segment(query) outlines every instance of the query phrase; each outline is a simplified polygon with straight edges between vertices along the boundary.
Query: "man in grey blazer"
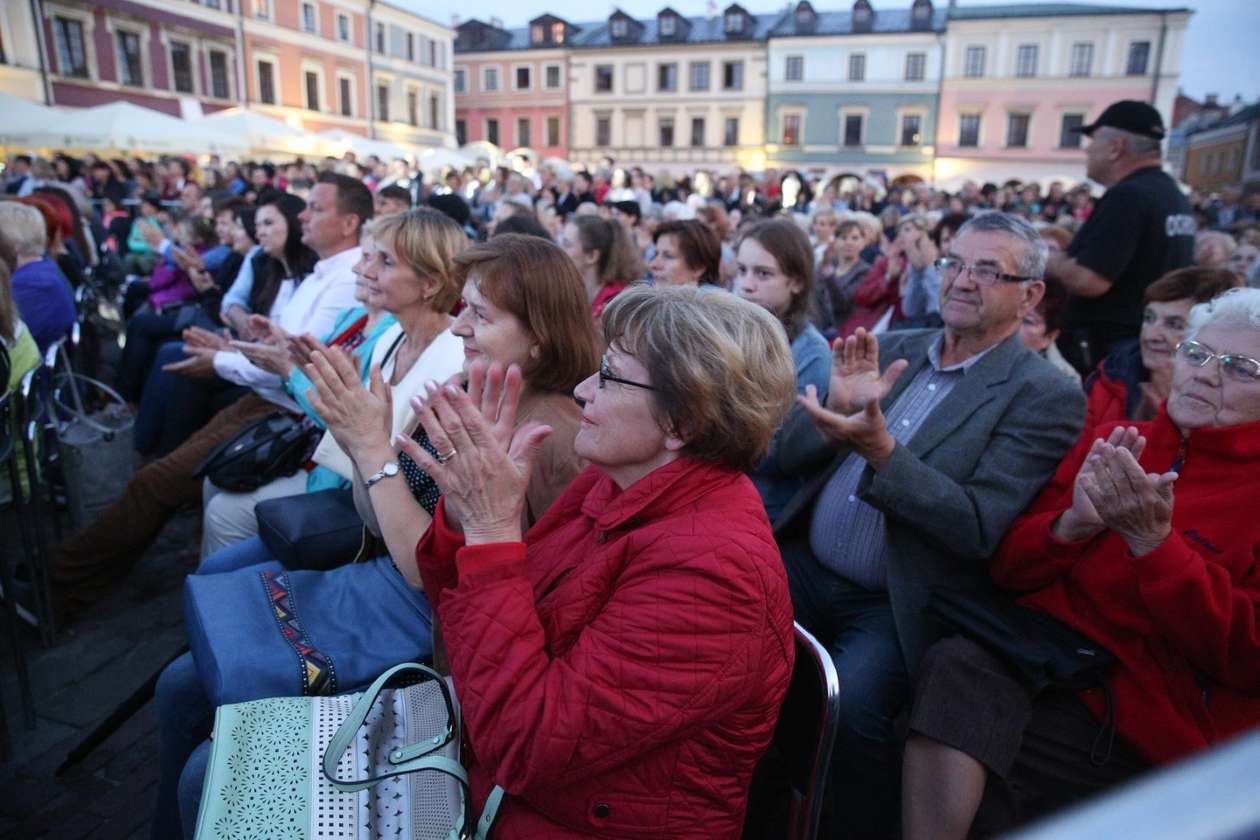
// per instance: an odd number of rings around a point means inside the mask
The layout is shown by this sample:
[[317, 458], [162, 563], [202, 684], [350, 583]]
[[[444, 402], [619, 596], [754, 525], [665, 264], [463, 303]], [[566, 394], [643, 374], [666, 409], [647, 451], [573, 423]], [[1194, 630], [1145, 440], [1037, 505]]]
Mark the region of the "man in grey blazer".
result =
[[917, 663], [940, 631], [922, 613], [933, 585], [984, 586], [986, 561], [1015, 517], [1030, 503], [1082, 430], [1086, 404], [1080, 389], [1019, 341], [1022, 316], [1033, 310], [1044, 292], [1045, 244], [1025, 219], [996, 212], [974, 217], [961, 228], [941, 262], [940, 310], [945, 329], [892, 332], [876, 338], [862, 332], [835, 346], [827, 405], [820, 405], [811, 385], [786, 422], [778, 453], [784, 469], [808, 478], [775, 523], [798, 620], [830, 649], [841, 680], [842, 721], [832, 765], [831, 789], [841, 836], [874, 837], [897, 834], [899, 753], [894, 744], [894, 721], [906, 702]]

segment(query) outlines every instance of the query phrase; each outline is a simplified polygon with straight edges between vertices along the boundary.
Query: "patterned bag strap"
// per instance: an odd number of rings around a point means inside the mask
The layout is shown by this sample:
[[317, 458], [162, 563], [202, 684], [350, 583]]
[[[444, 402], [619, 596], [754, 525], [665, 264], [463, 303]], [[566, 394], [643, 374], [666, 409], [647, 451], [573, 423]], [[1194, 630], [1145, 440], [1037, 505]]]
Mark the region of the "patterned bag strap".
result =
[[[322, 762], [324, 775], [333, 787], [344, 792], [357, 792], [371, 787], [384, 779], [426, 769], [433, 769], [456, 777], [467, 788], [467, 777], [463, 767], [457, 762], [444, 757], [428, 755], [449, 743], [455, 731], [454, 705], [444, 678], [431, 668], [418, 663], [402, 663], [391, 668], [379, 676], [360, 697], [329, 743]], [[445, 732], [429, 740], [390, 752], [389, 761], [395, 771], [383, 775], [362, 780], [344, 781], [335, 777], [337, 764], [363, 724], [380, 693], [391, 678], [404, 671], [418, 671], [431, 677], [438, 686], [447, 711], [447, 724]]]

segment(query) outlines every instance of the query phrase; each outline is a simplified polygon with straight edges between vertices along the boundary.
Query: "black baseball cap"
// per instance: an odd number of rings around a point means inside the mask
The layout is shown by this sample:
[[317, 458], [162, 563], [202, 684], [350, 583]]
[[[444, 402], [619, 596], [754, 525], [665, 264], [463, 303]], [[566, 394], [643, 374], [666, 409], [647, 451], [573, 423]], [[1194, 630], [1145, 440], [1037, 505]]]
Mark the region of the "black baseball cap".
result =
[[1135, 100], [1121, 100], [1109, 105], [1093, 123], [1076, 128], [1077, 132], [1090, 136], [1100, 127], [1111, 127], [1160, 141], [1165, 138], [1165, 130], [1161, 116], [1157, 110], [1147, 103]]

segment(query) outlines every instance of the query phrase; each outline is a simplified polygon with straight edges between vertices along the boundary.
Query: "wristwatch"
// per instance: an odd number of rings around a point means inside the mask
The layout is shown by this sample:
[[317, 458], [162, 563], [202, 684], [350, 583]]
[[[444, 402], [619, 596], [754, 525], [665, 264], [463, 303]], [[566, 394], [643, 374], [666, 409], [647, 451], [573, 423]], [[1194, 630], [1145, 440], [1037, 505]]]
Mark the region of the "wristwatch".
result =
[[387, 477], [395, 476], [400, 472], [400, 468], [397, 462], [387, 462], [382, 466], [380, 470], [365, 480], [364, 483], [365, 488], [369, 489], [375, 484]]

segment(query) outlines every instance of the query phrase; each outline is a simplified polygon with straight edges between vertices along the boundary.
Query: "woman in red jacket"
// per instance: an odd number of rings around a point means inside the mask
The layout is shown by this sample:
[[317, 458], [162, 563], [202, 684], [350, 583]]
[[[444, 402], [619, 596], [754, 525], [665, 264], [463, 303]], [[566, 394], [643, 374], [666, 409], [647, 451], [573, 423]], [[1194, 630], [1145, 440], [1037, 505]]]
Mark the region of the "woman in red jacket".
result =
[[1025, 594], [1019, 602], [1058, 619], [1113, 652], [1118, 662], [1107, 678], [1114, 710], [1115, 744], [1098, 739], [1105, 693], [1094, 689], [1080, 695], [1052, 689], [1032, 698], [1001, 663], [969, 641], [948, 638], [931, 649], [920, 672], [905, 755], [903, 813], [907, 837], [964, 837], [975, 819], [981, 834], [1036, 815], [1160, 764], [1182, 758], [1260, 724], [1260, 522], [1255, 503], [1260, 493], [1260, 289], [1234, 289], [1192, 310], [1187, 338], [1178, 345], [1167, 406], [1150, 422], [1131, 427], [1107, 422], [1082, 439], [1030, 509], [1011, 528], [989, 567], [996, 584]]
[[444, 491], [432, 525], [416, 549], [420, 575], [441, 622], [473, 759], [469, 769], [477, 807], [495, 783], [507, 791], [494, 831], [505, 837], [739, 837], [754, 765], [769, 743], [793, 665], [792, 615], [785, 573], [758, 495], [745, 473], [762, 458], [795, 393], [793, 361], [781, 327], [770, 313], [737, 297], [691, 287], [631, 288], [614, 298], [602, 317], [608, 348], [599, 371], [574, 389], [585, 406], [574, 449], [591, 464], [522, 539], [519, 513], [535, 450], [548, 429], [529, 423], [512, 433], [520, 373], [479, 367], [467, 392], [434, 385], [416, 410], [440, 457], [401, 442]]

